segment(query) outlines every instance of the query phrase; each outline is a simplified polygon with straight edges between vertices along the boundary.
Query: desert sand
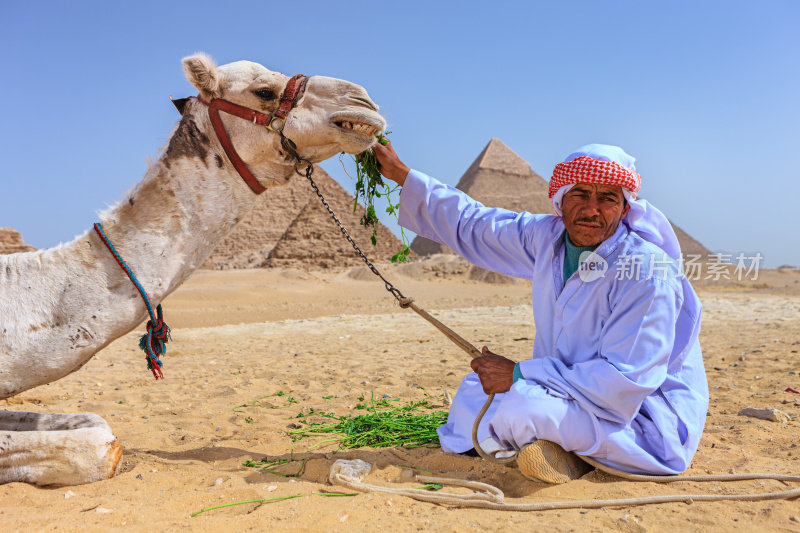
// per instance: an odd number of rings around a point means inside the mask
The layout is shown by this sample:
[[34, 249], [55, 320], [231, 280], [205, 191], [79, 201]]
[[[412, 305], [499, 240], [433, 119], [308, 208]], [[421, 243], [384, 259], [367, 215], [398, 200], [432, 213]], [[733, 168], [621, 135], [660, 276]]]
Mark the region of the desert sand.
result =
[[[451, 508], [380, 494], [362, 494], [352, 497], [320, 497], [313, 493], [341, 489], [326, 482], [330, 466], [338, 458], [361, 458], [375, 465], [368, 482], [412, 488], [403, 465], [426, 469], [439, 475], [484, 481], [502, 489], [510, 502], [527, 502], [672, 494], [720, 493], [726, 494], [781, 490], [787, 485], [776, 481], [656, 484], [627, 482], [596, 471], [566, 485], [550, 486], [529, 481], [512, 468], [434, 449], [369, 448], [336, 452], [336, 445], [311, 446], [322, 438], [293, 441], [287, 434], [300, 412], [321, 411], [349, 414], [361, 395], [415, 400], [454, 392], [468, 368], [468, 357], [413, 312], [400, 309], [366, 268], [307, 271], [288, 269], [199, 272], [164, 302], [165, 318], [174, 330], [164, 366], [165, 381], [154, 381], [137, 346], [142, 328], [112, 343], [79, 371], [59, 381], [0, 402], [0, 409], [46, 412], [94, 412], [108, 420], [125, 451], [121, 471], [116, 478], [84, 486], [44, 488], [18, 483], [0, 485], [0, 531], [170, 531], [186, 529], [201, 531], [364, 531], [460, 531], [534, 528], [551, 531], [799, 531], [800, 507], [796, 501], [672, 504], [639, 507], [521, 513]], [[800, 271], [794, 269], [762, 270], [756, 282], [703, 281], [696, 286], [705, 307], [701, 338], [712, 395], [705, 433], [689, 473], [770, 472], [800, 474], [798, 439], [800, 395], [784, 391], [788, 386], [800, 390]], [[401, 290], [473, 343], [518, 360], [529, 357], [534, 335], [528, 282], [472, 281], [462, 263], [440, 259], [412, 265], [383, 267]], [[244, 460], [290, 459], [308, 458], [302, 477], [286, 478], [243, 466]], [[783, 424], [736, 415], [744, 407], [779, 409], [791, 418]], [[194, 511], [231, 502], [300, 494], [301, 498], [228, 507], [189, 517]], [[277, 391], [293, 397], [297, 403], [287, 404]], [[283, 466], [284, 473], [297, 470], [297, 462]]]

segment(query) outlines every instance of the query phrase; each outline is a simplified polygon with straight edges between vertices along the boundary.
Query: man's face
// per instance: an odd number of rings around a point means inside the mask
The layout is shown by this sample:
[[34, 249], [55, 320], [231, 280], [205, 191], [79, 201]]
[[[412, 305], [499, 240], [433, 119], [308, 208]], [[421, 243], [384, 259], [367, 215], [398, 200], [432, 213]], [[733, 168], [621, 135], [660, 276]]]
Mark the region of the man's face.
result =
[[621, 220], [626, 216], [630, 207], [625, 200], [620, 186], [600, 184], [578, 183], [565, 193], [562, 200], [562, 206], [563, 219], [570, 241], [577, 246], [593, 246], [599, 244], [610, 237], [616, 230]]

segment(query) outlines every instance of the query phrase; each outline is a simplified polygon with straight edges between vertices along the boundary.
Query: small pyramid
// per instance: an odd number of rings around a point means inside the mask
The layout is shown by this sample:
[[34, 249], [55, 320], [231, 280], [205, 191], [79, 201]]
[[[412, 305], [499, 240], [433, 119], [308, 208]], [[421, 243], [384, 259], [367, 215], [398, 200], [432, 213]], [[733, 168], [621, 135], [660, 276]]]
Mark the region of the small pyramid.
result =
[[[264, 266], [273, 267], [288, 267], [303, 268], [309, 265], [319, 268], [334, 268], [365, 264], [346, 239], [317, 196], [313, 196], [289, 225], [272, 250]], [[314, 171], [314, 179], [322, 194], [350, 235], [371, 262], [386, 262], [403, 247], [401, 241], [382, 224], [378, 225], [377, 244], [371, 245], [371, 230], [360, 225], [361, 218], [365, 213], [364, 207], [358, 204], [354, 212], [354, 198], [324, 171], [319, 169]]]
[[[462, 176], [456, 187], [484, 205], [492, 207], [498, 207], [518, 212], [523, 211], [538, 213], [555, 213], [547, 195], [548, 183], [532, 169], [527, 162], [497, 138], [493, 138]], [[411, 248], [415, 253], [424, 256], [440, 253], [454, 253], [450, 248], [423, 237], [417, 236], [412, 243]]]
[[260, 195], [253, 208], [224, 240], [218, 244], [202, 267], [221, 270], [233, 269], [256, 268], [263, 264], [271, 250], [297, 215], [309, 201], [313, 193], [307, 181], [297, 175], [285, 185], [272, 187]]
[[[528, 163], [498, 139], [493, 138], [460, 179], [456, 187], [474, 199], [489, 207], [499, 207], [517, 212], [526, 211], [532, 213], [556, 214], [548, 195], [548, 182], [533, 171]], [[712, 253], [691, 236], [671, 222], [684, 255], [695, 254], [706, 258]], [[426, 256], [438, 253], [454, 253], [450, 248], [423, 237], [417, 236], [410, 246], [412, 251], [421, 256]]]
[[682, 229], [670, 221], [670, 223], [674, 231], [679, 242], [684, 259], [691, 255], [700, 255], [702, 261], [710, 260], [711, 251], [704, 246], [698, 241], [692, 237]]
[[12, 228], [8, 227], [0, 228], [0, 254], [10, 254], [24, 252], [35, 251], [36, 248], [25, 243], [20, 233]]
[[[262, 193], [253, 209], [215, 249], [204, 264], [203, 268], [220, 269], [234, 269], [282, 266], [301, 268], [324, 268], [355, 265], [359, 260], [351, 246], [345, 239], [304, 177], [294, 176], [286, 185], [273, 187]], [[365, 211], [361, 204], [353, 212], [354, 198], [320, 167], [315, 164], [312, 178], [346, 228], [371, 261], [380, 262], [400, 251], [402, 244], [382, 223], [378, 228], [377, 247], [370, 243], [371, 230], [358, 224]]]

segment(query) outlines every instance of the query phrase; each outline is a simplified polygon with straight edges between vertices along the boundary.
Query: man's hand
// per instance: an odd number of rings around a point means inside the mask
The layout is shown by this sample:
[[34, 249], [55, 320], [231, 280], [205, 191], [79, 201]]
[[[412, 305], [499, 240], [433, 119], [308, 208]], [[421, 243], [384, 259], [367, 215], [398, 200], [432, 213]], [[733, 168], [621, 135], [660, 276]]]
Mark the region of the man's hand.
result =
[[372, 148], [377, 158], [380, 165], [380, 171], [383, 176], [397, 183], [402, 186], [410, 169], [400, 160], [391, 143], [388, 139], [384, 139], [388, 142], [384, 145], [379, 142], [375, 144]]
[[476, 358], [471, 361], [471, 367], [479, 376], [483, 389], [486, 394], [490, 394], [507, 392], [513, 384], [513, 374], [516, 363], [513, 361], [502, 356], [490, 352], [485, 345], [482, 349], [482, 356]]

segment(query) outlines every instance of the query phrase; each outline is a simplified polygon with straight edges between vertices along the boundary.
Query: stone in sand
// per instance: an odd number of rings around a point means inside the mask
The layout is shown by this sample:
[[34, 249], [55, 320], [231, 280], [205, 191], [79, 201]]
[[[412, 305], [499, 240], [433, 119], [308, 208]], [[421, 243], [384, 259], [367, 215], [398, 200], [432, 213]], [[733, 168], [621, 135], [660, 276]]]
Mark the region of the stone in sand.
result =
[[741, 409], [738, 413], [739, 416], [744, 416], [756, 418], [764, 420], [781, 422], [782, 424], [788, 422], [789, 418], [788, 415], [779, 410], [772, 408], [761, 409], [749, 407]]

